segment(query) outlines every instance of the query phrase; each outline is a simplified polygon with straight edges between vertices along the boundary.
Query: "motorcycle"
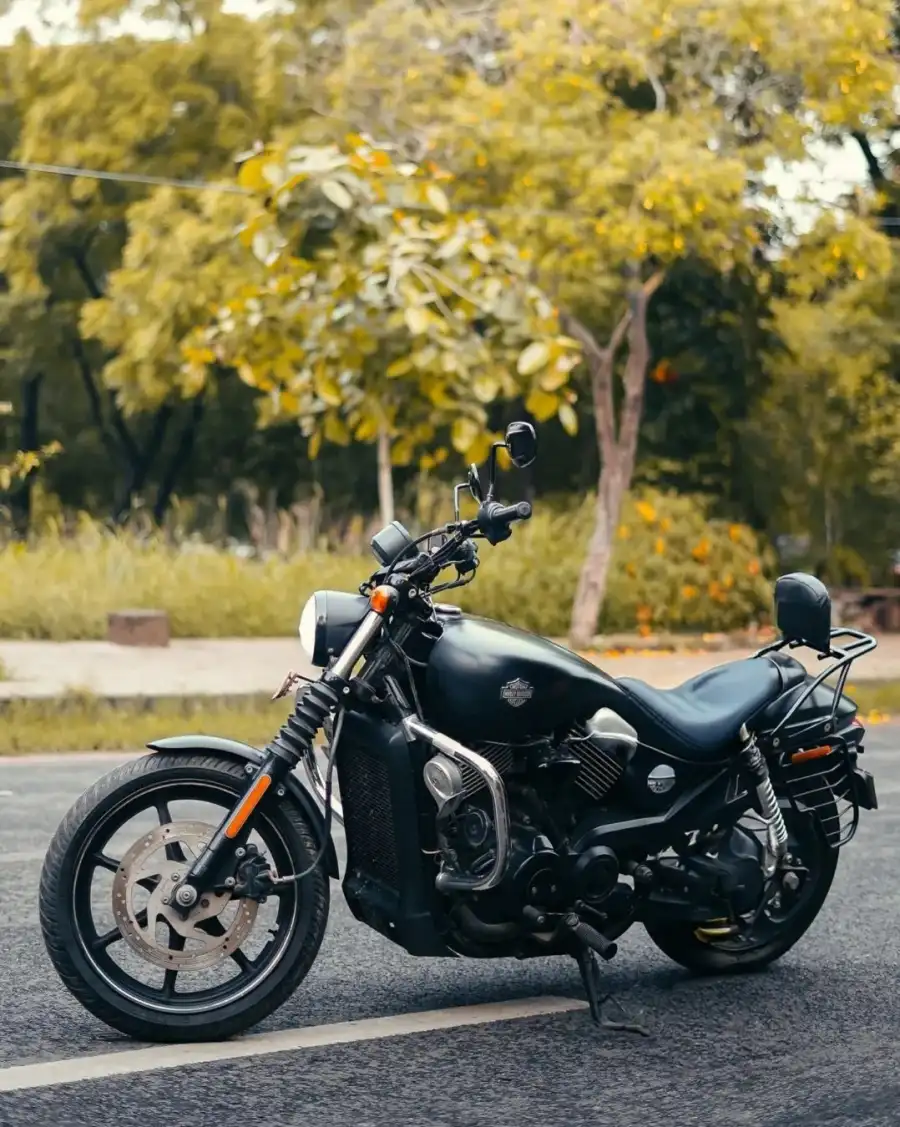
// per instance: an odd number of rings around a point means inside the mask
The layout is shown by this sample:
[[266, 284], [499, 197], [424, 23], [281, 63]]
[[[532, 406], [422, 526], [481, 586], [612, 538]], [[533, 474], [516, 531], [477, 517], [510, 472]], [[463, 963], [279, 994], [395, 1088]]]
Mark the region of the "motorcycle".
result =
[[[534, 428], [519, 421], [491, 448], [487, 490], [475, 465], [454, 491], [455, 519], [417, 539], [395, 521], [371, 540], [378, 567], [356, 594], [320, 589], [309, 598], [299, 620], [299, 644], [319, 675], [314, 681], [289, 674], [276, 697], [297, 689], [294, 710], [265, 750], [202, 734], [157, 740], [143, 756], [106, 774], [75, 803], [52, 839], [40, 879], [40, 915], [47, 951], [64, 984], [89, 1012], [121, 1032], [144, 1041], [205, 1041], [239, 1034], [269, 1016], [294, 993], [312, 966], [326, 930], [331, 880], [340, 880], [331, 824], [344, 824], [347, 853], [341, 887], [353, 916], [415, 956], [490, 958], [564, 956], [577, 960], [592, 1016], [599, 1025], [647, 1030], [612, 1013], [600, 970], [627, 929], [639, 922], [666, 956], [699, 974], [757, 970], [784, 956], [810, 927], [829, 893], [841, 849], [856, 831], [861, 811], [878, 808], [873, 777], [857, 765], [866, 732], [844, 690], [851, 662], [877, 646], [869, 634], [832, 626], [829, 592], [810, 574], [784, 574], [774, 585], [779, 639], [747, 659], [725, 663], [668, 690], [608, 673], [562, 646], [435, 599], [476, 578], [479, 541], [498, 546], [533, 512], [527, 501], [505, 506], [495, 498], [498, 450], [505, 448], [514, 467], [531, 465], [538, 447]], [[814, 674], [788, 652], [804, 645], [829, 664]], [[478, 506], [475, 519], [460, 519], [460, 494], [467, 486]], [[323, 732], [325, 772], [320, 769], [315, 743]]]

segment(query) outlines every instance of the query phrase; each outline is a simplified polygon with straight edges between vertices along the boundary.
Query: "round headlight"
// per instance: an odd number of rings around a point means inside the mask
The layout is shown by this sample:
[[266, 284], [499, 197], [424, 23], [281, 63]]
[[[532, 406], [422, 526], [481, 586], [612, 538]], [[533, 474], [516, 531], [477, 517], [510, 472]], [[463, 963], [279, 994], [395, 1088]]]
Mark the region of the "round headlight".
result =
[[302, 611], [299, 624], [299, 637], [301, 646], [308, 659], [312, 661], [314, 657], [316, 645], [317, 621], [317, 599], [314, 593], [307, 601]]

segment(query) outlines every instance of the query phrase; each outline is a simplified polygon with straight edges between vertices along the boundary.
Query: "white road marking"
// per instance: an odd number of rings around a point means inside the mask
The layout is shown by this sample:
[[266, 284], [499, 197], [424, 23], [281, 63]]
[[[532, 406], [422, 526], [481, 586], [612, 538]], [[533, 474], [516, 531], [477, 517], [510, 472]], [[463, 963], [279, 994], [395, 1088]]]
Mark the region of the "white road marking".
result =
[[251, 1035], [225, 1042], [159, 1046], [142, 1049], [0, 1068], [0, 1092], [18, 1091], [242, 1058], [435, 1031], [509, 1020], [577, 1011], [587, 1008], [585, 1001], [555, 996], [542, 996], [523, 1000], [458, 1007]]

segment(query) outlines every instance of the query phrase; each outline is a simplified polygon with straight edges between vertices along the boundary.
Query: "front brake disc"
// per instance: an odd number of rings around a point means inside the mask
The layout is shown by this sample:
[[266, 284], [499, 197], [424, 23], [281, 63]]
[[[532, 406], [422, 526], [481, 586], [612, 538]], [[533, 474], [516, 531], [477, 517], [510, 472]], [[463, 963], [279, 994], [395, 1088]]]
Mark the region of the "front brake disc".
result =
[[[114, 878], [112, 893], [112, 907], [117, 926], [128, 945], [151, 964], [176, 970], [200, 970], [212, 967], [239, 948], [253, 930], [259, 903], [250, 899], [233, 900], [231, 893], [204, 893], [185, 919], [172, 907], [173, 890], [192, 862], [167, 859], [165, 846], [179, 843], [188, 846], [196, 857], [215, 834], [215, 827], [199, 822], [180, 821], [160, 826], [137, 841], [124, 856]], [[238, 908], [230, 924], [220, 923], [221, 935], [197, 926], [219, 916], [232, 901]], [[157, 940], [157, 926], [160, 919], [168, 925], [167, 939], [173, 931], [184, 940], [182, 951], [174, 949]], [[135, 908], [134, 893], [141, 883], [155, 881], [146, 904], [146, 919], [139, 919], [145, 912]]]

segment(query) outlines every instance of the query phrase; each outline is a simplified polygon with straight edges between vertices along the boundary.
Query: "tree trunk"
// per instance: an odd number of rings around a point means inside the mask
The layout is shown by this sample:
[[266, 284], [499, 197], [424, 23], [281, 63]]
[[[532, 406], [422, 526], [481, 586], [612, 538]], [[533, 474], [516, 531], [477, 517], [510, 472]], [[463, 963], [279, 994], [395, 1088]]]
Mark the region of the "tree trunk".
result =
[[[650, 299], [663, 280], [662, 274], [656, 274], [645, 283], [631, 292], [628, 310], [619, 321], [605, 347], [599, 346], [590, 331], [574, 318], [566, 317], [564, 328], [582, 342], [590, 374], [595, 423], [601, 462], [594, 513], [594, 526], [580, 574], [570, 620], [570, 644], [574, 650], [590, 648], [605, 597], [610, 564], [623, 500], [632, 480], [643, 408], [646, 375], [650, 356], [647, 332], [647, 309]], [[616, 420], [614, 386], [616, 354], [627, 337], [628, 353], [624, 374], [624, 393], [618, 426]]]
[[130, 457], [126, 480], [120, 493], [114, 504], [112, 515], [114, 522], [121, 523], [126, 519], [131, 509], [132, 501], [144, 488], [163, 445], [167, 430], [173, 414], [172, 404], [163, 404], [156, 412], [146, 444], [136, 457]]
[[[25, 380], [22, 387], [22, 403], [21, 407], [19, 449], [23, 452], [31, 452], [39, 449], [39, 418], [40, 390], [44, 377], [42, 372]], [[19, 482], [10, 499], [11, 513], [16, 536], [23, 539], [27, 537], [30, 525], [33, 473], [29, 473]]]
[[584, 650], [590, 647], [596, 628], [597, 620], [604, 600], [615, 535], [619, 520], [624, 492], [623, 481], [614, 463], [605, 458], [599, 478], [594, 509], [594, 527], [580, 574], [573, 605], [570, 629], [570, 643], [573, 649]]
[[378, 490], [380, 517], [383, 525], [391, 524], [395, 515], [390, 436], [386, 426], [382, 426], [379, 430], [377, 444], [377, 458]]
[[187, 419], [180, 434], [175, 450], [165, 471], [159, 486], [153, 512], [156, 523], [161, 525], [167, 511], [180, 476], [190, 460], [199, 427], [202, 421], [205, 405], [204, 394], [202, 390], [192, 401]]

